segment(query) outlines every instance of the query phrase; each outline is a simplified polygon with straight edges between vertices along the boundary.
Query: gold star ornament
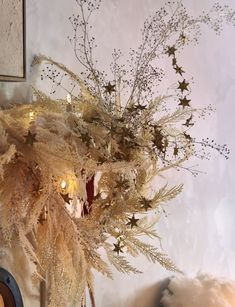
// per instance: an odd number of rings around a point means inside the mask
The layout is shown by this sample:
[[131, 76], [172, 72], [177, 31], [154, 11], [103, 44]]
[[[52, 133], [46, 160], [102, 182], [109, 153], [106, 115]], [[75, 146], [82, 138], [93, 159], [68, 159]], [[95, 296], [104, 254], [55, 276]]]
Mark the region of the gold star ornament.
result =
[[180, 91], [182, 92], [189, 89], [188, 88], [189, 83], [187, 82], [186, 82], [185, 78], [182, 82], [178, 81], [179, 83], [178, 89], [182, 90]]
[[116, 245], [114, 242], [113, 246], [114, 244], [114, 248], [113, 251], [117, 253], [119, 255], [120, 252], [123, 253], [122, 246], [121, 246], [119, 241]]
[[183, 67], [181, 67], [177, 65], [175, 65], [174, 70], [175, 68], [175, 72], [181, 75], [181, 77], [184, 72], [182, 68]]
[[186, 121], [183, 125], [187, 127], [193, 126], [195, 124], [191, 122], [193, 121], [192, 120], [193, 116], [192, 115], [187, 119], [186, 120]]
[[182, 106], [183, 108], [188, 107], [190, 107], [189, 103], [191, 100], [186, 98], [186, 95], [185, 97], [180, 99], [180, 103], [178, 105]]
[[179, 156], [178, 155], [179, 150], [177, 146], [175, 146], [174, 149], [173, 155], [175, 156]]
[[135, 218], [134, 213], [133, 216], [131, 218], [127, 218], [129, 219], [129, 222], [126, 224], [127, 226], [130, 225], [132, 229], [134, 226], [138, 226], [137, 223], [139, 220], [140, 219]]
[[174, 56], [175, 54], [176, 49], [175, 46], [168, 46], [167, 49], [166, 54], [167, 52], [168, 56]]
[[143, 197], [142, 196], [140, 203], [141, 203], [141, 207], [145, 209], [147, 212], [147, 210], [152, 208], [151, 204], [151, 200], [147, 199]]
[[113, 85], [109, 82], [105, 87], [104, 85], [105, 91], [105, 93], [112, 94], [112, 92], [113, 92], [117, 91], [115, 89], [115, 85]]

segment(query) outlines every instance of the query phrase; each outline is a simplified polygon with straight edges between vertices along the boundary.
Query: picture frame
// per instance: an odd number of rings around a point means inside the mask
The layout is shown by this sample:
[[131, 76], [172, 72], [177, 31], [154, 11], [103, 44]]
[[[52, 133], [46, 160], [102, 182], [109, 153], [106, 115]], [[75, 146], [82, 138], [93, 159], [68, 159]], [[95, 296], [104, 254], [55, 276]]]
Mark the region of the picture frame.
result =
[[20, 289], [15, 279], [11, 274], [11, 273], [4, 269], [5, 268], [0, 267], [0, 290], [1, 300], [4, 302], [4, 306], [11, 307], [24, 307], [23, 304], [22, 296], [20, 290]]
[[0, 81], [22, 82], [26, 81], [26, 22], [25, 20], [26, 0], [8, 0], [0, 2]]

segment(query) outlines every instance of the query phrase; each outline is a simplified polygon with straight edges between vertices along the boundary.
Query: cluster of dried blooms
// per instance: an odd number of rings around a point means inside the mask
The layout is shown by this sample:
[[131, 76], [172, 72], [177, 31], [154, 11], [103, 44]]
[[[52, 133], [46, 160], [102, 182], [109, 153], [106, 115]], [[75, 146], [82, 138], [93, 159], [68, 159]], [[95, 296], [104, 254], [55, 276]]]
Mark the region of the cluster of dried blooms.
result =
[[[142, 41], [138, 50], [131, 50], [129, 64], [125, 66], [118, 63], [122, 52], [115, 49], [110, 69], [113, 74], [113, 80], [106, 80], [107, 75], [96, 68], [93, 53], [95, 46], [95, 39], [89, 35], [89, 19], [92, 13], [100, 7], [100, 1], [77, 0], [79, 15], [69, 18], [74, 30], [71, 40], [77, 59], [84, 68], [81, 77], [67, 69], [64, 65], [43, 56], [36, 57], [33, 65], [45, 63], [41, 77], [50, 81], [52, 85], [51, 95], [61, 88], [68, 94], [68, 99], [54, 99], [35, 89], [35, 103], [14, 106], [0, 112], [0, 239], [6, 245], [13, 244], [14, 240], [19, 240], [26, 256], [35, 264], [35, 278], [48, 280], [50, 296], [50, 306], [72, 306], [85, 303], [85, 290], [87, 286], [93, 294], [93, 269], [111, 277], [111, 272], [106, 259], [120, 271], [127, 273], [140, 271], [130, 265], [124, 255], [129, 254], [135, 257], [142, 253], [149, 260], [160, 264], [170, 270], [178, 270], [167, 256], [157, 248], [139, 239], [143, 236], [159, 239], [155, 226], [157, 219], [152, 219], [147, 213], [154, 211], [160, 214], [164, 203], [176, 197], [183, 190], [181, 185], [170, 188], [166, 185], [157, 189], [154, 193], [149, 193], [151, 181], [154, 177], [169, 169], [186, 169], [194, 174], [198, 172], [183, 164], [191, 157], [207, 157], [208, 150], [214, 149], [227, 158], [229, 153], [227, 146], [220, 146], [207, 139], [199, 141], [192, 137], [191, 130], [198, 117], [203, 117], [211, 107], [199, 111], [191, 106], [190, 93], [190, 83], [186, 78], [184, 69], [177, 60], [177, 52], [187, 44], [197, 42], [201, 24], [208, 24], [219, 33], [222, 23], [226, 22], [234, 24], [234, 12], [228, 8], [215, 5], [210, 13], [194, 18], [189, 15], [181, 2], [168, 3], [145, 22], [142, 34]], [[156, 96], [155, 91], [164, 76], [164, 71], [157, 66], [157, 60], [165, 56], [172, 61], [172, 67], [179, 78], [177, 84], [164, 96]], [[88, 199], [87, 184], [95, 178], [96, 190], [92, 202]], [[102, 259], [101, 254], [106, 256]]]

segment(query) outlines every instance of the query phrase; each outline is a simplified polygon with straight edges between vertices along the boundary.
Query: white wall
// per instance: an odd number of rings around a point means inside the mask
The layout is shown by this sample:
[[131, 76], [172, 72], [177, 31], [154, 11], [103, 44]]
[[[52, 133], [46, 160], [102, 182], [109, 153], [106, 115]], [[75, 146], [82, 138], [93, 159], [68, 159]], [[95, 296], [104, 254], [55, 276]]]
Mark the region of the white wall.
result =
[[[194, 84], [193, 103], [197, 106], [205, 106], [210, 103], [217, 108], [216, 113], [206, 121], [201, 122], [198, 129], [198, 134], [214, 137], [220, 143], [226, 143], [231, 149], [231, 158], [227, 161], [215, 154], [209, 163], [201, 163], [200, 169], [205, 170], [207, 174], [194, 178], [189, 173], [170, 174], [169, 183], [181, 182], [185, 184], [184, 190], [181, 196], [167, 205], [168, 218], [162, 218], [157, 227], [163, 239], [163, 248], [181, 269], [188, 274], [196, 274], [199, 270], [235, 279], [235, 191], [234, 187], [235, 161], [235, 140], [233, 135], [235, 111], [234, 99], [235, 95], [235, 28], [226, 27], [220, 38], [206, 28], [200, 41], [200, 45], [193, 48], [189, 47], [182, 55], [180, 59], [190, 75], [194, 76]], [[74, 58], [73, 52], [66, 38], [71, 32], [67, 18], [72, 14], [75, 7], [74, 0], [28, 0], [27, 5], [27, 16], [28, 60], [30, 61], [34, 54], [41, 53], [48, 55], [65, 64], [75, 71], [79, 68]], [[103, 0], [103, 4], [95, 19], [97, 39], [100, 48], [97, 52], [98, 59], [102, 65], [108, 64], [109, 56], [113, 48], [117, 47], [127, 51], [129, 47], [136, 47], [140, 38], [139, 31], [144, 20], [150, 13], [159, 8], [162, 1], [150, 0]], [[122, 303], [126, 297], [137, 292], [138, 288], [154, 283], [162, 278], [172, 275], [159, 266], [148, 263], [143, 257], [133, 262], [145, 272], [141, 275], [135, 275], [126, 276], [115, 272], [113, 281], [108, 280], [99, 275], [96, 276], [96, 298], [98, 307], [106, 307], [127, 306], [127, 303]], [[207, 0], [184, 0], [185, 4], [193, 14], [198, 14], [212, 5], [213, 1]], [[4, 93], [10, 95], [15, 85], [8, 85], [0, 84], [0, 88], [5, 88]], [[235, 9], [235, 0], [221, 0], [220, 2], [227, 3]], [[27, 92], [24, 85], [24, 96], [28, 99]], [[38, 79], [34, 77], [33, 81]]]

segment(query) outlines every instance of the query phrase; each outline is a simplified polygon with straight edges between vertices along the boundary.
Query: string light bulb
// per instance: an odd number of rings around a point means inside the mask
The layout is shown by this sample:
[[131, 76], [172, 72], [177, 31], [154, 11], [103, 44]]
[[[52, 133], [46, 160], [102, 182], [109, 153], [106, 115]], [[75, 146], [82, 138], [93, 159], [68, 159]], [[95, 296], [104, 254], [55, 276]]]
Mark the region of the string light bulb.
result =
[[67, 102], [70, 103], [71, 103], [72, 99], [71, 100], [71, 96], [68, 92], [67, 97]]
[[29, 115], [30, 120], [34, 120], [35, 116], [35, 114], [32, 110], [31, 112], [30, 110]]
[[60, 184], [60, 185], [63, 191], [64, 190], [65, 190], [67, 186], [67, 182], [64, 180], [62, 180]]

